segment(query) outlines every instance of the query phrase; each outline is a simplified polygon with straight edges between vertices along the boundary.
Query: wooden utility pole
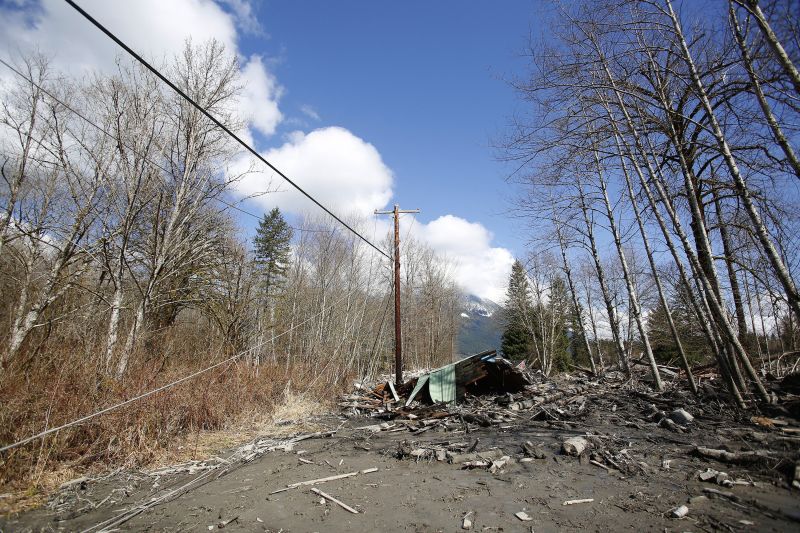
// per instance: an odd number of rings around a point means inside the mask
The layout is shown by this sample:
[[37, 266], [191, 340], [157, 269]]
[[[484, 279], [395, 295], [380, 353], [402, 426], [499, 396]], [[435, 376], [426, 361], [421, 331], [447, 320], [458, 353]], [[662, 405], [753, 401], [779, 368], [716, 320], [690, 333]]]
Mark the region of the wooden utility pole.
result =
[[394, 289], [395, 311], [395, 382], [398, 386], [403, 383], [402, 368], [402, 346], [401, 323], [400, 270], [400, 246], [399, 215], [405, 213], [419, 213], [420, 209], [408, 210], [400, 210], [396, 203], [392, 211], [383, 211], [375, 210], [375, 214], [392, 214], [394, 218]]

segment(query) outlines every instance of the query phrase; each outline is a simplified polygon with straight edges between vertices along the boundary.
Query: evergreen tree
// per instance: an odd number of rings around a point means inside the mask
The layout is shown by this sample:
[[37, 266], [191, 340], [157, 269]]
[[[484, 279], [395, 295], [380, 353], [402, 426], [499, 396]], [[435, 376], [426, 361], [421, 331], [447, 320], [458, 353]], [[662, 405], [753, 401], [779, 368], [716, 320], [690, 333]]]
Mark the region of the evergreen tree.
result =
[[562, 277], [556, 275], [551, 282], [549, 293], [549, 300], [545, 309], [537, 315], [547, 319], [546, 323], [553, 324], [553, 337], [551, 341], [553, 364], [553, 369], [559, 371], [567, 371], [574, 358], [573, 351], [578, 342], [574, 342], [576, 329], [570, 328], [575, 317], [574, 311], [570, 300], [566, 283]]
[[293, 230], [285, 221], [279, 209], [275, 207], [269, 213], [265, 215], [259, 223], [254, 241], [254, 261], [260, 280], [260, 285], [264, 295], [266, 301], [275, 294], [288, 268], [291, 249], [291, 240], [293, 236]]
[[[711, 351], [697, 318], [689, 301], [690, 295], [685, 285], [681, 284], [675, 289], [675, 293], [669, 300], [670, 310], [682, 344], [690, 363], [694, 364], [705, 361]], [[675, 364], [679, 356], [667, 319], [666, 311], [660, 300], [649, 314], [647, 320], [647, 328], [655, 358], [660, 362], [666, 364]]]
[[504, 313], [506, 324], [501, 341], [501, 349], [505, 357], [513, 361], [520, 361], [528, 358], [531, 353], [532, 338], [528, 324], [531, 316], [531, 300], [530, 289], [524, 267], [520, 261], [516, 260], [512, 266], [509, 282]]

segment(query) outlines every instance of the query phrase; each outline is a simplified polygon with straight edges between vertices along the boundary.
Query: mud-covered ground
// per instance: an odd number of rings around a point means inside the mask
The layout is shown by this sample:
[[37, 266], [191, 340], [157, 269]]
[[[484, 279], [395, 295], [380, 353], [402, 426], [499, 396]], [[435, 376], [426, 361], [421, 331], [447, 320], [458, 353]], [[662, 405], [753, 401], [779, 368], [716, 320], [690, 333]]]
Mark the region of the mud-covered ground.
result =
[[[165, 473], [121, 472], [102, 479], [76, 483], [66, 488], [41, 509], [0, 519], [1, 531], [82, 531], [86, 530], [167, 531], [288, 531], [292, 532], [399, 531], [461, 531], [466, 516], [473, 531], [800, 531], [800, 489], [792, 486], [800, 448], [797, 421], [784, 411], [738, 413], [707, 394], [699, 399], [680, 391], [657, 396], [631, 387], [571, 382], [572, 393], [554, 401], [515, 411], [500, 406], [509, 400], [484, 399], [450, 416], [430, 410], [415, 420], [380, 412], [387, 420], [382, 428], [356, 429], [384, 422], [365, 416], [326, 416], [315, 422], [335, 433], [289, 443], [265, 439], [248, 448], [225, 452], [218, 460], [193, 465], [192, 472]], [[276, 492], [290, 484], [352, 472], [359, 474], [313, 486], [359, 511], [356, 515], [312, 492], [308, 485]], [[697, 446], [734, 452], [760, 451], [758, 456], [746, 456], [746, 464], [732, 464], [697, 455]], [[468, 452], [488, 452], [510, 459], [471, 468], [449, 462]], [[681, 428], [658, 422], [651, 405], [666, 412], [681, 407], [696, 418]], [[577, 458], [561, 450], [564, 439], [583, 435], [590, 447]], [[469, 423], [465, 413], [480, 411], [491, 424]], [[684, 518], [674, 518], [671, 512], [683, 504], [689, 509]], [[723, 473], [703, 482], [698, 475], [710, 469]], [[566, 505], [565, 501], [593, 498], [591, 502]]]

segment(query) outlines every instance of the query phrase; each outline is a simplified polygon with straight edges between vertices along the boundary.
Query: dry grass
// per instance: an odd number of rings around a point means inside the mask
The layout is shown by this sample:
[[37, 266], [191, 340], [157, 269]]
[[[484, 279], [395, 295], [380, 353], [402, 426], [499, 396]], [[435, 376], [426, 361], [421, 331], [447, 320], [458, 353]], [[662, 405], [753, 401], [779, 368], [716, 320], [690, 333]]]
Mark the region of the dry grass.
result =
[[[317, 429], [309, 417], [324, 413], [327, 407], [320, 398], [335, 398], [349, 377], [343, 374], [337, 379], [319, 379], [311, 365], [263, 364], [256, 369], [245, 361], [216, 369], [195, 379], [84, 423], [7, 452], [0, 457], [0, 515], [38, 506], [65, 481], [113, 468], [151, 468], [209, 456], [248, 441], [259, 435], [280, 436]], [[153, 389], [206, 366], [211, 360], [197, 357], [174, 358], [171, 364], [151, 359], [131, 369], [130, 378], [121, 383], [99, 376], [92, 358], [80, 357], [66, 348], [60, 353], [61, 359], [35, 368], [10, 368], [2, 378], [0, 389], [0, 443], [10, 443]]]
[[145, 468], [156, 468], [210, 457], [221, 452], [247, 443], [260, 436], [285, 437], [299, 433], [314, 432], [323, 428], [311, 418], [330, 412], [330, 405], [313, 398], [308, 392], [295, 392], [287, 386], [282, 401], [275, 404], [269, 412], [257, 410], [242, 413], [239, 418], [224, 429], [216, 430], [196, 431], [172, 440], [169, 447], [147, 464]]

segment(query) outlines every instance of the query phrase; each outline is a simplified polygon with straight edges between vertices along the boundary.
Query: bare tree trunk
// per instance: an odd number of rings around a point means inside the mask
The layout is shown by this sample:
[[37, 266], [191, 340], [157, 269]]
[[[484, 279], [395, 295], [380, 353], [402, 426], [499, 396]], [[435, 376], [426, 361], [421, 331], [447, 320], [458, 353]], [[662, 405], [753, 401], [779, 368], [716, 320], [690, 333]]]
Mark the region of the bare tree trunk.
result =
[[[783, 151], [797, 178], [800, 179], [800, 161], [795, 153], [793, 148], [784, 134], [767, 100], [754, 67], [746, 41], [736, 16], [734, 6], [732, 2], [729, 6], [730, 23], [741, 53], [744, 65], [760, 107], [775, 140]], [[766, 24], [766, 20], [762, 21]]]
[[723, 245], [724, 259], [729, 279], [731, 294], [734, 304], [740, 342], [744, 345], [746, 343], [747, 327], [746, 318], [741, 295], [738, 279], [734, 265], [733, 256], [733, 249], [726, 223], [723, 218], [718, 192], [715, 187], [712, 191], [713, 200], [715, 207], [720, 236]]
[[[753, 14], [766, 40], [779, 62], [790, 79], [798, 96], [800, 96], [800, 73], [791, 60], [786, 52], [777, 36], [772, 29], [759, 5], [758, 0], [733, 0], [740, 5], [744, 6], [749, 12]], [[672, 8], [669, 6], [671, 13]]]
[[576, 290], [568, 260], [566, 254], [566, 247], [559, 223], [556, 221], [556, 231], [562, 258], [563, 266], [572, 300], [573, 306], [581, 337], [588, 356], [592, 371], [594, 375], [598, 374], [596, 365], [594, 360], [586, 331], [584, 326], [581, 306], [578, 299]]
[[590, 245], [590, 249], [602, 295], [608, 315], [610, 327], [612, 331], [612, 336], [617, 350], [619, 367], [624, 371], [626, 375], [630, 375], [630, 370], [620, 332], [614, 302], [609, 293], [603, 267], [600, 258], [594, 235], [593, 222], [590, 218], [584, 190], [579, 177], [577, 181], [580, 207], [587, 229], [587, 235]]
[[603, 356], [598, 334], [592, 305], [591, 293], [591, 289], [587, 284], [586, 289], [588, 316], [593, 336], [597, 357], [597, 361], [602, 374], [604, 371], [604, 363]]
[[594, 158], [598, 180], [601, 189], [603, 202], [614, 242], [618, 253], [624, 281], [629, 295], [629, 313], [636, 324], [651, 371], [656, 389], [660, 391], [664, 389], [658, 368], [641, 314], [641, 309], [636, 288], [631, 277], [621, 238], [609, 199], [607, 188], [599, 157], [594, 145], [592, 151]]
[[698, 390], [692, 374], [691, 368], [678, 332], [674, 322], [672, 314], [660, 277], [648, 239], [647, 234], [633, 189], [628, 169], [625, 162], [619, 137], [615, 130], [615, 141], [620, 157], [620, 161], [630, 201], [639, 230], [654, 281], [656, 285], [660, 301], [664, 308], [671, 334], [678, 350], [681, 361], [687, 374], [687, 378], [690, 388], [694, 394], [698, 394]]
[[[750, 191], [742, 176], [718, 121], [714, 110], [709, 100], [704, 86], [700, 78], [683, 34], [681, 26], [671, 4], [671, 0], [666, 0], [669, 15], [679, 44], [683, 54], [683, 59], [687, 66], [698, 97], [706, 113], [721, 154], [734, 181], [736, 191], [741, 200], [750, 219], [757, 237], [778, 279], [781, 283], [786, 294], [787, 300], [795, 315], [800, 319], [800, 297], [790, 273], [774, 244], [753, 200]], [[742, 361], [749, 375], [751, 373], [751, 379], [758, 379], [752, 366], [746, 361]], [[800, 76], [792, 79], [799, 84], [795, 87], [800, 89]], [[760, 9], [756, 2], [753, 7], [760, 14]], [[795, 68], [794, 75], [798, 74]], [[696, 206], [692, 206], [693, 212]]]
[[[23, 121], [19, 122], [12, 117], [10, 111], [3, 117], [0, 123], [15, 130], [21, 142], [21, 150], [16, 167], [11, 175], [6, 174], [6, 164], [0, 165], [0, 172], [8, 187], [8, 195], [4, 212], [0, 220], [0, 253], [2, 253], [4, 245], [9, 238], [8, 229], [11, 225], [14, 213], [23, 183], [26, 178], [32, 151], [40, 104], [44, 95], [37, 85], [41, 85], [46, 78], [48, 67], [46, 61], [40, 58], [36, 60], [26, 61], [27, 75], [34, 82], [29, 85], [30, 93], [24, 94], [25, 102], [30, 107], [26, 113]], [[28, 128], [23, 127], [26, 121]]]
[[[680, 221], [671, 204], [668, 195], [655, 172], [645, 150], [638, 132], [629, 114], [615, 81], [608, 67], [604, 64], [605, 71], [609, 82], [615, 93], [620, 109], [624, 116], [629, 131], [633, 138], [638, 150], [643, 156], [646, 169], [658, 192], [662, 202], [683, 246], [685, 253], [693, 267], [707, 294], [707, 300], [715, 317], [724, 330], [727, 337], [731, 339], [737, 354], [749, 363], [746, 353], [741, 345], [725, 315], [725, 311], [715, 295], [711, 284], [704, 274], [699, 261], [689, 242], [687, 237], [681, 226]], [[654, 213], [658, 213], [657, 205], [653, 197], [648, 183], [638, 166], [634, 165], [641, 186], [648, 196]], [[752, 376], [760, 396], [766, 401], [771, 401], [765, 389], [753, 370]], [[682, 151], [678, 150], [679, 159], [688, 191], [692, 188], [686, 173], [686, 165]], [[693, 216], [699, 217], [697, 199], [694, 194], [687, 194], [692, 205]], [[678, 267], [682, 270], [682, 262], [674, 247], [670, 246], [670, 250]], [[657, 217], [663, 233], [669, 239], [669, 232], [658, 214]], [[736, 396], [735, 389], [731, 387], [731, 391]], [[669, 127], [674, 127], [670, 122]], [[728, 367], [727, 362], [723, 367]], [[665, 105], [666, 110], [670, 108]], [[729, 384], [733, 383], [732, 378]], [[663, 95], [658, 96], [663, 99]]]
[[111, 314], [109, 320], [105, 355], [104, 360], [106, 374], [111, 373], [111, 369], [113, 364], [113, 358], [116, 346], [118, 342], [119, 334], [119, 328], [121, 317], [121, 310], [124, 294], [120, 278], [117, 282], [112, 300]]

